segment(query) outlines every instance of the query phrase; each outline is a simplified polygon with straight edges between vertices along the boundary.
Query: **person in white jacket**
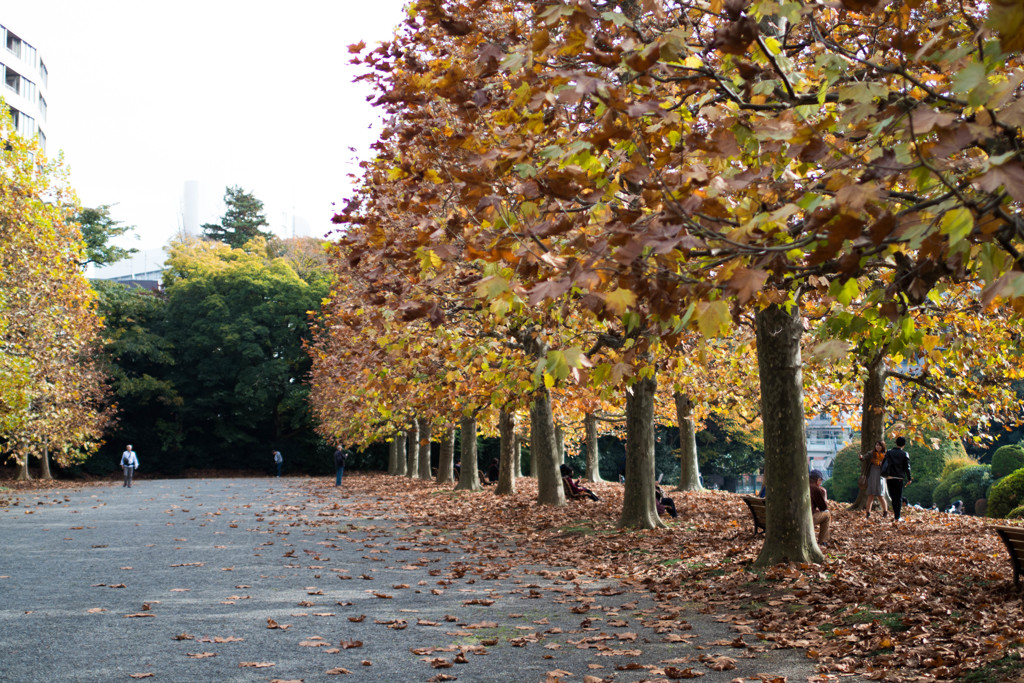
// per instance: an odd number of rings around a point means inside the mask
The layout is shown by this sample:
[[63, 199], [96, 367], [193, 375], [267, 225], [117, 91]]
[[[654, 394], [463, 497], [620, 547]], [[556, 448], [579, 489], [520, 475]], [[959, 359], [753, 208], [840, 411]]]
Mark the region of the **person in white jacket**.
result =
[[121, 463], [124, 473], [124, 482], [123, 486], [128, 488], [132, 487], [133, 473], [139, 466], [139, 462], [131, 444], [128, 444], [122, 455]]

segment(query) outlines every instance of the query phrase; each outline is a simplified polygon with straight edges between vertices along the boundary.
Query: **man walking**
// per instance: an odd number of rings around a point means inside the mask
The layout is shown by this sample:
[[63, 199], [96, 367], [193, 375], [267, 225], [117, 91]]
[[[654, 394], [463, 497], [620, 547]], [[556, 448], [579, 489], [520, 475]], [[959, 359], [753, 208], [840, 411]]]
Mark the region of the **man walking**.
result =
[[339, 446], [334, 453], [334, 462], [336, 469], [336, 486], [340, 486], [342, 482], [344, 466], [346, 465], [349, 454], [347, 450]]
[[279, 479], [281, 476], [281, 471], [282, 469], [283, 457], [279, 450], [274, 450], [272, 453], [274, 461], [276, 468], [276, 475]]
[[124, 472], [124, 482], [123, 487], [132, 488], [133, 475], [134, 470], [138, 468], [139, 464], [136, 453], [133, 450], [133, 446], [129, 443], [122, 455], [120, 463]]
[[901, 435], [895, 439], [896, 447], [888, 451], [883, 462], [881, 472], [886, 484], [889, 495], [892, 502], [894, 515], [893, 524], [895, 525], [900, 523], [904, 487], [912, 482], [909, 455], [905, 449], [906, 439]]

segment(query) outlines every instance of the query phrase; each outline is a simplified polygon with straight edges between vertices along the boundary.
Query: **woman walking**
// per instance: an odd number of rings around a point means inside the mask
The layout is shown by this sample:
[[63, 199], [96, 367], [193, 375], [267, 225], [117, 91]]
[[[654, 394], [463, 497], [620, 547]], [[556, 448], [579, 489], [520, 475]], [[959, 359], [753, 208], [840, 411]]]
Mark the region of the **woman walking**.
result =
[[875, 444], [873, 451], [860, 456], [860, 460], [869, 460], [870, 464], [867, 479], [866, 492], [867, 496], [866, 511], [866, 519], [870, 517], [873, 503], [876, 498], [881, 502], [883, 516], [888, 515], [887, 504], [883, 493], [881, 467], [886, 455], [886, 449], [884, 441], [878, 440]]

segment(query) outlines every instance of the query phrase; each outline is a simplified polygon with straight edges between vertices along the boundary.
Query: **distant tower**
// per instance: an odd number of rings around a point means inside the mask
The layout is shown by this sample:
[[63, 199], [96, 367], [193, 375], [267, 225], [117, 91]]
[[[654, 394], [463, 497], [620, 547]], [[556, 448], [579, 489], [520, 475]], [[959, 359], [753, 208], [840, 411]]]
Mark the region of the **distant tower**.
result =
[[182, 231], [185, 235], [192, 236], [196, 236], [200, 233], [199, 211], [200, 185], [198, 181], [191, 180], [184, 183], [181, 205], [181, 215], [182, 219], [181, 226]]
[[44, 152], [46, 148], [46, 137], [45, 133], [47, 112], [46, 95], [48, 73], [45, 64], [34, 47], [4, 25], [0, 25], [0, 72], [6, 87], [0, 92], [9, 108], [17, 131], [24, 138], [29, 139], [37, 135]]

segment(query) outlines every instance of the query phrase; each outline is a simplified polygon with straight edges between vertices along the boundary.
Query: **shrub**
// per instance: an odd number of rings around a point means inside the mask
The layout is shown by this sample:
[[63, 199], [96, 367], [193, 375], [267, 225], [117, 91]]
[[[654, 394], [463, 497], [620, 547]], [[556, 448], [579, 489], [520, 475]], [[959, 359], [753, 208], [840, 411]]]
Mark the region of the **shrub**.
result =
[[904, 494], [910, 504], [918, 504], [925, 508], [930, 508], [933, 504], [933, 493], [939, 482], [937, 479], [928, 477], [922, 479], [914, 478], [913, 483], [905, 487]]
[[977, 460], [968, 456], [958, 456], [950, 458], [946, 461], [939, 476], [939, 480], [945, 480], [953, 472], [964, 467], [975, 466], [980, 465]]
[[933, 501], [941, 509], [947, 509], [953, 501], [959, 499], [964, 502], [964, 508], [966, 512], [973, 514], [976, 500], [986, 496], [991, 485], [991, 468], [987, 465], [975, 465], [956, 469], [940, 481], [933, 493]]
[[1015, 445], [1006, 445], [1002, 446], [995, 451], [992, 457], [992, 475], [994, 479], [1000, 479], [1017, 470], [1024, 467], [1024, 447], [1020, 443]]
[[1001, 479], [992, 486], [988, 498], [988, 505], [987, 516], [994, 518], [1004, 518], [1013, 510], [1024, 503], [1024, 468], [1021, 468]]
[[1024, 505], [1015, 508], [1006, 514], [1005, 517], [1007, 519], [1024, 519]]
[[861, 470], [861, 464], [859, 458], [859, 444], [851, 444], [840, 450], [833, 461], [832, 468], [832, 474], [825, 486], [830, 499], [841, 502], [854, 502], [858, 494], [858, 481]]

